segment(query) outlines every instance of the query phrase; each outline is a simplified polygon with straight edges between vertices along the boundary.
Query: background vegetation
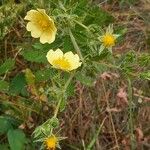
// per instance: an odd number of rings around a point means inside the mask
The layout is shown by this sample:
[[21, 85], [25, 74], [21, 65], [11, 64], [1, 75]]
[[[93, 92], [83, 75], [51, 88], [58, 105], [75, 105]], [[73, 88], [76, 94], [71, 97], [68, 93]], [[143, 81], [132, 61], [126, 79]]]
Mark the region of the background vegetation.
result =
[[[33, 137], [33, 133], [37, 127], [44, 123], [47, 119], [51, 118], [58, 102], [56, 97], [61, 93], [61, 89], [66, 83], [70, 74], [51, 68], [46, 59], [46, 53], [51, 49], [61, 48], [65, 52], [72, 50], [75, 53], [76, 48], [73, 42], [71, 34], [67, 31], [69, 26], [72, 34], [81, 50], [84, 60], [82, 67], [76, 71], [73, 78], [67, 88], [65, 93], [64, 100], [61, 104], [59, 115], [58, 114], [59, 125], [55, 130], [63, 137], [68, 137], [59, 143], [63, 150], [100, 150], [123, 149], [128, 150], [133, 149], [145, 150], [150, 148], [150, 139], [149, 135], [150, 131], [150, 104], [150, 57], [149, 53], [150, 45], [150, 2], [147, 0], [110, 0], [106, 1], [102, 0], [97, 0], [93, 1], [87, 0], [64, 0], [60, 2], [56, 0], [2, 0], [0, 3], [0, 104], [0, 150], [10, 150], [33, 150], [40, 149], [41, 143], [35, 143]], [[53, 16], [57, 25], [58, 33], [55, 42], [51, 44], [41, 44], [38, 39], [31, 38], [30, 33], [26, 32], [24, 17], [30, 9], [44, 8], [48, 14]], [[115, 33], [120, 35], [113, 50], [112, 54], [106, 49], [99, 55], [99, 50], [101, 43], [96, 38], [103, 33], [109, 24], [113, 24]], [[70, 24], [67, 24], [68, 19]]]

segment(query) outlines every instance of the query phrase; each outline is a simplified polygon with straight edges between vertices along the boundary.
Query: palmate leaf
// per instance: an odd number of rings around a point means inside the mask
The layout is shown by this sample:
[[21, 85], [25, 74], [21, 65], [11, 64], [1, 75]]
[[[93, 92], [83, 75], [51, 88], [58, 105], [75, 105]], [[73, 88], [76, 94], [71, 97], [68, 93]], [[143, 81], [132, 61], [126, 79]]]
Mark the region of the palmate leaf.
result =
[[10, 59], [8, 59], [1, 65], [0, 66], [0, 75], [4, 74], [5, 73], [7, 72], [5, 71], [9, 71], [13, 69], [15, 64], [15, 60], [8, 58]]
[[26, 60], [31, 62], [42, 63], [46, 63], [47, 61], [46, 57], [47, 51], [37, 50], [38, 49], [34, 50], [33, 49], [31, 50], [24, 50], [22, 53], [22, 54], [25, 60], [26, 58]]
[[26, 149], [24, 148], [25, 144], [27, 141], [27, 140], [23, 131], [19, 129], [14, 129], [16, 130], [12, 129], [8, 131], [7, 135], [10, 147], [11, 150], [22, 150]]
[[57, 70], [55, 70], [52, 68], [44, 68], [46, 69], [39, 70], [36, 72], [35, 73], [35, 81], [38, 82], [46, 81], [52, 78], [57, 74]]
[[12, 80], [10, 84], [9, 91], [11, 94], [16, 95], [21, 94], [25, 96], [26, 94], [27, 96], [26, 83], [25, 77], [23, 73], [19, 73], [21, 74], [16, 75]]
[[5, 117], [0, 116], [0, 134], [8, 133], [7, 132], [8, 130], [12, 128], [12, 126], [8, 119], [4, 118]]

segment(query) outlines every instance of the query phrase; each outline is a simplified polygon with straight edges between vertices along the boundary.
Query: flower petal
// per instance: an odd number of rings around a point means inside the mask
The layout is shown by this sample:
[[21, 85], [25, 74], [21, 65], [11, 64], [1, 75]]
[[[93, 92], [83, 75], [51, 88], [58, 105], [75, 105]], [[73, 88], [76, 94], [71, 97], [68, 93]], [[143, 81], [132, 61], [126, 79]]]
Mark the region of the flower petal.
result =
[[35, 21], [36, 20], [40, 13], [36, 10], [31, 10], [27, 12], [27, 14], [24, 19], [27, 20], [32, 21], [30, 20]]
[[56, 33], [50, 29], [46, 29], [48, 30], [43, 31], [42, 35], [40, 37], [40, 41], [42, 44], [46, 43], [50, 43], [49, 44], [53, 42], [55, 39], [55, 35]]
[[37, 24], [35, 23], [30, 22], [28, 23], [26, 29], [27, 27], [27, 31], [31, 31], [31, 36], [35, 38], [39, 38], [41, 36], [42, 32], [42, 28], [39, 28]]
[[71, 51], [66, 53], [65, 52], [64, 56], [67, 61], [68, 59], [68, 61], [70, 64], [70, 68], [69, 69], [70, 71], [75, 69], [79, 67], [80, 65], [81, 67], [82, 62], [80, 62], [80, 59], [78, 55], [76, 54], [74, 55]]
[[57, 51], [49, 50], [46, 56], [48, 61], [51, 65], [55, 65], [53, 63], [53, 61], [59, 59], [57, 58], [62, 58], [63, 56], [63, 52], [59, 49], [55, 50]]

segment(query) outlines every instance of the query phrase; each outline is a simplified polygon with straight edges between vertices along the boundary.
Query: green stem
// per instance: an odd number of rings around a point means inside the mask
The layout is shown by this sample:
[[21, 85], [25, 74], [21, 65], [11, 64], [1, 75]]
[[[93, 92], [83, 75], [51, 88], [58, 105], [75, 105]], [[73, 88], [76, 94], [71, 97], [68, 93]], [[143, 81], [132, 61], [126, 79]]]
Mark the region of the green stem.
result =
[[104, 123], [107, 117], [105, 117], [102, 122], [98, 130], [95, 134], [92, 140], [89, 145], [88, 144], [87, 150], [91, 150], [95, 143], [100, 133]]
[[71, 29], [69, 27], [69, 33], [72, 43], [74, 47], [77, 52], [77, 53], [81, 59], [81, 60], [84, 65], [84, 59], [82, 55], [81, 51], [75, 39], [75, 38], [72, 33]]
[[86, 29], [88, 32], [89, 30], [89, 28], [80, 22], [76, 20], [74, 20], [74, 22]]
[[71, 74], [68, 80], [63, 88], [63, 92], [62, 95], [59, 100], [55, 110], [54, 117], [57, 117], [58, 111], [59, 113], [59, 108], [64, 97], [64, 95], [66, 91], [66, 90], [69, 85], [71, 81], [74, 76], [75, 72], [71, 73]]
[[133, 135], [134, 130], [133, 123], [133, 118], [132, 103], [132, 86], [131, 81], [128, 77], [128, 86], [129, 100], [129, 121], [130, 135], [131, 149], [132, 150], [134, 149], [134, 141], [133, 143], [134, 139], [134, 133]]

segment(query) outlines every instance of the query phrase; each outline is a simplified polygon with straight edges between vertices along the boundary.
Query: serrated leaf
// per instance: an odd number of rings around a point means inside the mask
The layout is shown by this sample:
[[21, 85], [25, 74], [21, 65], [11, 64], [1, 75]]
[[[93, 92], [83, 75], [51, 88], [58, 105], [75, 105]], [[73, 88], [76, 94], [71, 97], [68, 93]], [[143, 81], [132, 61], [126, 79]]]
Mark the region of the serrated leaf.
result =
[[26, 81], [23, 73], [19, 73], [21, 74], [16, 75], [12, 80], [10, 84], [9, 90], [11, 94], [16, 95], [20, 94], [25, 95], [27, 95], [26, 85]]
[[0, 134], [4, 134], [5, 133], [11, 128], [12, 128], [11, 124], [6, 118], [2, 117], [0, 117]]
[[47, 61], [46, 57], [47, 51], [44, 51], [40, 49], [41, 50], [35, 49], [37, 50], [31, 49], [33, 50], [24, 50], [22, 53], [22, 54], [25, 60], [26, 59], [27, 61], [41, 63], [46, 63]]
[[54, 69], [46, 68], [47, 69], [37, 71], [35, 74], [35, 78], [36, 82], [45, 81], [47, 81], [48, 80], [56, 74], [56, 71]]
[[9, 87], [9, 83], [3, 80], [0, 80], [0, 91], [4, 91], [2, 92], [7, 91], [8, 91]]
[[8, 71], [12, 70], [15, 64], [15, 60], [9, 58], [9, 59], [6, 60], [0, 67], [0, 75], [4, 74], [4, 72], [5, 74], [7, 70]]
[[105, 65], [100, 63], [94, 62], [93, 61], [93, 65], [95, 68], [97, 73], [99, 74], [104, 72], [108, 70], [108, 67]]
[[10, 147], [11, 150], [25, 150], [25, 147], [24, 146], [27, 141], [26, 137], [25, 136], [25, 135], [22, 130], [18, 129], [14, 130], [12, 129], [8, 131], [7, 135]]

